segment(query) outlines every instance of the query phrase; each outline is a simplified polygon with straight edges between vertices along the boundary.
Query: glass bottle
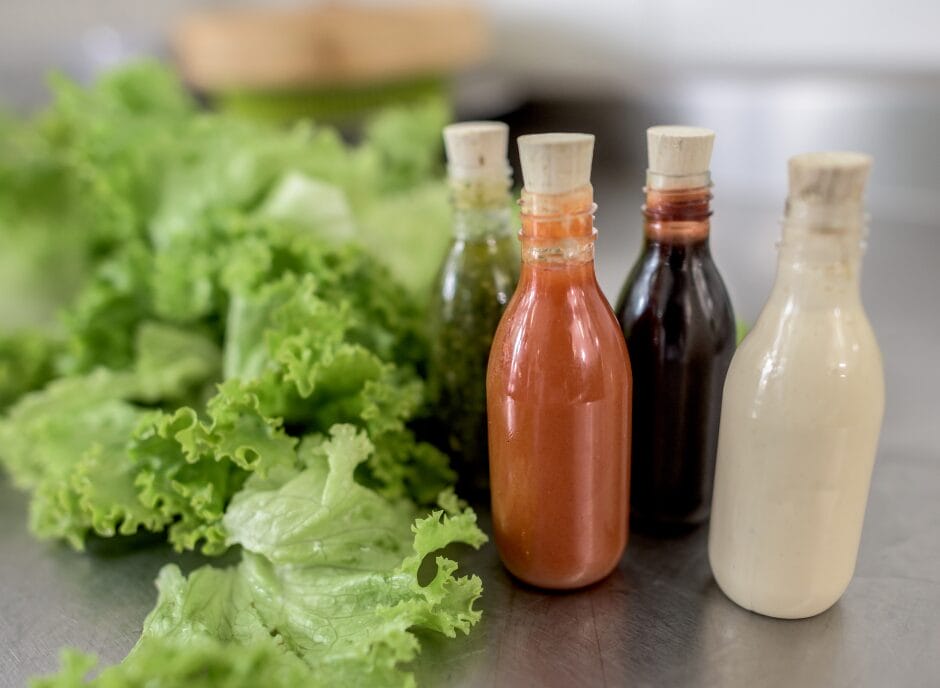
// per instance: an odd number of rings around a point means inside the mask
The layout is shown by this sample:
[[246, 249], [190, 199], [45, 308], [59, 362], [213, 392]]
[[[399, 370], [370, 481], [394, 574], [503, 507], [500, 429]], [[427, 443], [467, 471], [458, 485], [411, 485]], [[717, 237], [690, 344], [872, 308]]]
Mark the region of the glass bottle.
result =
[[458, 476], [458, 490], [461, 495], [475, 497], [487, 494], [489, 479], [487, 452], [485, 378], [491, 342], [498, 323], [515, 288], [519, 272], [519, 252], [511, 227], [510, 200], [510, 170], [507, 160], [508, 126], [497, 122], [466, 122], [445, 127], [444, 133], [454, 213], [454, 237], [441, 265], [431, 301], [429, 316], [431, 343], [428, 375], [430, 397], [445, 434], [445, 445]]
[[707, 129], [662, 126], [648, 129], [649, 152], [642, 250], [626, 281], [616, 311], [626, 339], [633, 370], [633, 434], [631, 480], [631, 523], [635, 529], [657, 532], [678, 532], [707, 520], [711, 498], [723, 382], [734, 351], [736, 334], [731, 302], [709, 249], [711, 184], [708, 170], [714, 133]]
[[779, 618], [802, 618], [820, 613], [838, 601], [853, 575], [884, 406], [884, 385], [880, 351], [860, 299], [860, 270], [865, 231], [862, 195], [871, 159], [857, 152], [800, 155], [790, 160], [790, 189], [779, 252], [777, 277], [770, 296], [754, 327], [735, 353], [725, 384], [708, 555], [719, 587], [734, 601], [747, 609]]
[[519, 137], [519, 146], [525, 185], [522, 195], [522, 270], [520, 282], [493, 340], [487, 379], [493, 527], [497, 548], [505, 565], [517, 578], [539, 587], [561, 589], [583, 587], [608, 575], [618, 563], [626, 545], [628, 525], [630, 384], [630, 362], [616, 319], [596, 280], [594, 265], [593, 191], [589, 183], [593, 136], [578, 134], [549, 134]]

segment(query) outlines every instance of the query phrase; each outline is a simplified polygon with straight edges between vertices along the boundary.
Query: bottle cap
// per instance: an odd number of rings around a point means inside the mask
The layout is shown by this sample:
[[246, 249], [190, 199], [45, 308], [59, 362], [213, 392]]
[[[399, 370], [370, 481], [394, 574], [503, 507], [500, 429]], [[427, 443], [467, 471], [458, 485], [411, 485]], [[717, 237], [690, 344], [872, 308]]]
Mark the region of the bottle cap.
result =
[[712, 130], [699, 127], [662, 125], [647, 128], [648, 160], [647, 187], [657, 189], [706, 187], [710, 182], [709, 170], [715, 134]]
[[507, 180], [510, 171], [507, 159], [508, 139], [509, 128], [505, 123], [488, 121], [464, 122], [446, 126], [443, 131], [443, 135], [448, 164], [448, 174], [453, 181], [465, 181], [485, 179]]
[[789, 202], [796, 201], [827, 204], [861, 203], [867, 179], [872, 163], [872, 157], [866, 154], [854, 152], [818, 152], [801, 154], [790, 158], [788, 163], [789, 175]]
[[517, 140], [520, 156], [524, 186], [528, 192], [543, 194], [563, 194], [589, 185], [595, 136], [589, 134], [577, 133], [550, 133], [519, 136]]

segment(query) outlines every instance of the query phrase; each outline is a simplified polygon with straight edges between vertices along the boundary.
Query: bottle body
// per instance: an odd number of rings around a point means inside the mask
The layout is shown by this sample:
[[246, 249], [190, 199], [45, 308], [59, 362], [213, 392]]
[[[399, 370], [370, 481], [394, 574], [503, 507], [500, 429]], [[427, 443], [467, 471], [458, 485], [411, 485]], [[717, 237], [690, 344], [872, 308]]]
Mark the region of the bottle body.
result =
[[[727, 291], [711, 255], [708, 242], [708, 190], [704, 189], [669, 193], [673, 198], [645, 208], [647, 216], [643, 251], [628, 278], [618, 303], [617, 315], [626, 340], [633, 369], [633, 406], [634, 422], [631, 479], [631, 524], [645, 531], [674, 532], [706, 521], [710, 506], [723, 384], [735, 345], [734, 317]], [[689, 217], [687, 202], [682, 218], [670, 216], [670, 208], [676, 208], [675, 197], [698, 197], [702, 205]]]
[[[494, 538], [504, 564], [517, 578], [539, 587], [561, 589], [582, 587], [605, 577], [618, 563], [626, 546], [628, 513], [630, 405], [630, 366], [626, 348], [611, 308], [601, 292], [594, 273], [592, 226], [568, 238], [529, 239], [523, 214], [523, 265], [520, 283], [499, 326], [493, 344], [487, 378], [487, 393]], [[531, 255], [545, 249], [542, 258]]]
[[486, 210], [458, 211], [458, 230], [439, 271], [429, 313], [431, 344], [428, 373], [430, 397], [446, 434], [445, 444], [458, 478], [458, 489], [462, 495], [481, 496], [488, 490], [489, 475], [487, 452], [485, 379], [491, 343], [498, 324], [518, 281], [519, 257], [515, 238], [510, 231], [508, 207]]
[[819, 614], [837, 601], [848, 585], [854, 570], [884, 406], [884, 385], [880, 351], [860, 300], [858, 281], [861, 249], [859, 236], [828, 235], [787, 236], [785, 231], [774, 289], [756, 324], [735, 353], [725, 384], [708, 555], [717, 583], [730, 598], [747, 609], [779, 618], [801, 618]]

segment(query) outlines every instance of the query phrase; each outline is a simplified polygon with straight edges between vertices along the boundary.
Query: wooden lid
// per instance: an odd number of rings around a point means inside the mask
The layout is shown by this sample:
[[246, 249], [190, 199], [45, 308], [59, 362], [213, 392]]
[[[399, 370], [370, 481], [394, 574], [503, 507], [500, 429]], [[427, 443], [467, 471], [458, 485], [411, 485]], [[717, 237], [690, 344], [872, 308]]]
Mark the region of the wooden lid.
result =
[[452, 180], [471, 180], [491, 178], [496, 180], [505, 181], [510, 173], [507, 158], [509, 127], [501, 122], [484, 121], [480, 122], [461, 122], [444, 127], [443, 134], [448, 163], [448, 173]]
[[788, 163], [789, 175], [789, 200], [816, 203], [834, 204], [847, 203], [861, 203], [865, 187], [873, 160], [871, 156], [856, 152], [818, 152], [801, 154], [790, 158]]
[[178, 26], [172, 43], [184, 77], [193, 85], [209, 92], [227, 89], [281, 90], [303, 87], [377, 82], [450, 72], [482, 60], [487, 50], [487, 29], [480, 11], [471, 7], [422, 5], [400, 7], [330, 6], [292, 10], [245, 9], [205, 12], [190, 16]]
[[567, 193], [589, 185], [595, 137], [591, 134], [575, 133], [550, 133], [520, 136], [517, 140], [525, 189], [533, 193], [554, 194]]

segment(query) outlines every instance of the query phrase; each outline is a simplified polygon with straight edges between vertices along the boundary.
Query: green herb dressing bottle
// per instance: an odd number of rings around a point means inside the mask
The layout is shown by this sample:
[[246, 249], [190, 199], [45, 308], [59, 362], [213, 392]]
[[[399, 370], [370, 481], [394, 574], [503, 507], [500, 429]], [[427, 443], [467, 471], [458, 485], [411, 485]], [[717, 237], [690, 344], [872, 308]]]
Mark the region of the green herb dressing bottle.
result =
[[513, 235], [510, 202], [510, 170], [507, 160], [508, 126], [497, 122], [467, 122], [448, 126], [443, 130], [454, 209], [454, 237], [439, 272], [431, 302], [430, 314], [431, 354], [429, 364], [429, 388], [436, 415], [444, 425], [446, 446], [458, 475], [458, 489], [463, 496], [484, 496], [488, 491], [489, 477], [487, 443], [485, 377], [492, 338], [504, 310], [515, 289], [519, 273], [518, 243]]

